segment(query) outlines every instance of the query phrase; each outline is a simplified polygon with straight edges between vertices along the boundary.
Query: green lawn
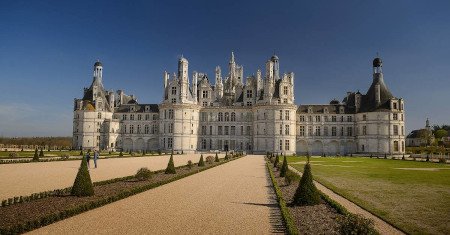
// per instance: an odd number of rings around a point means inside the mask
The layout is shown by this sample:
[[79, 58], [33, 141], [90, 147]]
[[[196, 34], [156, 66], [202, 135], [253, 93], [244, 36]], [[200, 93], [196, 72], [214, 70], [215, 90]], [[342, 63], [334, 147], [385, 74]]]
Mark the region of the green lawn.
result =
[[[407, 232], [414, 234], [450, 234], [450, 165], [446, 164], [383, 159], [375, 159], [356, 157], [342, 157], [336, 158], [329, 157], [325, 158], [311, 158], [312, 170], [315, 179], [332, 190]], [[288, 157], [289, 164], [302, 172], [306, 157]], [[397, 168], [417, 168], [407, 170]]]

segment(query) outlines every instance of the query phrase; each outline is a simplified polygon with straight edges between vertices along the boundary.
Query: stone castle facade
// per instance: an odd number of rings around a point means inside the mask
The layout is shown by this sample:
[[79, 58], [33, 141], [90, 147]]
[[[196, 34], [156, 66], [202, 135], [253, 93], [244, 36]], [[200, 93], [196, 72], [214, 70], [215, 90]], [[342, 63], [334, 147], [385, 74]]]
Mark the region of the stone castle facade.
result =
[[126, 95], [121, 89], [116, 92], [106, 90], [103, 85], [102, 77], [103, 67], [99, 61], [94, 64], [93, 82], [89, 88], [85, 88], [83, 98], [74, 100], [73, 139], [73, 147], [77, 149], [98, 149], [132, 151], [179, 151], [190, 152], [218, 150], [222, 151], [233, 150], [259, 153], [272, 152], [288, 154], [337, 155], [342, 155], [354, 153], [371, 154], [402, 154], [405, 150], [405, 119], [403, 99], [394, 97], [384, 83], [381, 59], [375, 58], [373, 62], [373, 82], [365, 95], [359, 92], [348, 92], [342, 101], [332, 100], [329, 104], [313, 105], [296, 105], [294, 93], [294, 72], [280, 74], [279, 59], [275, 54], [266, 62], [264, 74], [259, 70], [253, 75], [244, 79], [243, 66], [237, 64], [232, 53], [226, 75], [223, 75], [220, 67], [216, 67], [213, 81], [204, 73], [194, 71], [189, 80], [189, 61], [184, 58], [179, 59], [177, 73], [171, 74], [164, 72], [163, 81], [163, 98], [161, 104], [140, 104], [134, 96]]

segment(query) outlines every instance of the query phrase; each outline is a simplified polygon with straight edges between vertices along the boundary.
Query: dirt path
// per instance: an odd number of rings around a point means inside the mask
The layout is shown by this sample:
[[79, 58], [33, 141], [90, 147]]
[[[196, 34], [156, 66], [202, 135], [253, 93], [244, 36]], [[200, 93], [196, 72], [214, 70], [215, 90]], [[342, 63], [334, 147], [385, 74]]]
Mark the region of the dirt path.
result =
[[[58, 161], [56, 162], [22, 163], [20, 164], [4, 164], [0, 165], [0, 200], [16, 196], [21, 196], [44, 191], [58, 189], [72, 186], [81, 161]], [[143, 167], [147, 167], [151, 170], [157, 170], [164, 169], [167, 165], [170, 156], [154, 156], [150, 157], [144, 157], [108, 159], [100, 159], [98, 162], [98, 169], [91, 168], [90, 173], [93, 181], [100, 181], [113, 178], [128, 176], [136, 173], [139, 168]], [[194, 162], [198, 162], [201, 154], [187, 154], [183, 155], [174, 155], [175, 166], [187, 164], [188, 159]], [[93, 167], [93, 160], [91, 160], [91, 167]], [[224, 157], [223, 154], [218, 157]]]
[[280, 214], [273, 191], [271, 183], [268, 179], [264, 158], [260, 156], [247, 156], [242, 158], [180, 180], [79, 215], [34, 231], [33, 234], [184, 234], [266, 234], [278, 232], [283, 232]]
[[[360, 207], [352, 202], [341, 196], [335, 193], [321, 184], [316, 181], [313, 181], [318, 189], [327, 195], [332, 199], [340, 204], [348, 210], [348, 211], [352, 213], [361, 215], [374, 221], [375, 227], [381, 234], [390, 234], [388, 235], [397, 234], [405, 234], [400, 231], [394, 227], [379, 218], [368, 211]], [[297, 170], [291, 166], [288, 168], [302, 176], [302, 173]]]

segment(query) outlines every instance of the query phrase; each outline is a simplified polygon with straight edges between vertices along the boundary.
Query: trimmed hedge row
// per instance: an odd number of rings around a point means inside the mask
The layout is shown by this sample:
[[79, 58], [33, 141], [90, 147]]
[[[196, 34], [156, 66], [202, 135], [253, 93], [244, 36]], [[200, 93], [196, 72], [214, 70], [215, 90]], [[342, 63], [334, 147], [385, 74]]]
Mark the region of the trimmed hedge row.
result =
[[[125, 190], [116, 194], [112, 196], [76, 206], [44, 217], [8, 228], [0, 228], [0, 234], [18, 234], [30, 231], [56, 222], [79, 214], [105, 205], [137, 194], [157, 187], [162, 185], [167, 184], [203, 171], [223, 164], [230, 161], [224, 161], [215, 165], [211, 165], [189, 173], [175, 176], [169, 179], [134, 188], [129, 190]], [[134, 176], [128, 176], [126, 177], [118, 178], [111, 180], [101, 181], [103, 182], [97, 182], [97, 185], [116, 182], [119, 179], [125, 179], [134, 178]], [[187, 167], [185, 166], [180, 166], [176, 168]], [[163, 172], [166, 170], [160, 170], [159, 172]], [[71, 188], [67, 188], [63, 190], [69, 189], [69, 193]], [[238, 159], [240, 157], [236, 157], [234, 160]]]
[[266, 160], [266, 165], [268, 169], [271, 180], [274, 187], [277, 198], [277, 201], [281, 211], [282, 216], [286, 226], [286, 233], [289, 234], [298, 234], [298, 229], [290, 214], [282, 195], [281, 191], [276, 181], [273, 173], [272, 170], [271, 164], [269, 164]]

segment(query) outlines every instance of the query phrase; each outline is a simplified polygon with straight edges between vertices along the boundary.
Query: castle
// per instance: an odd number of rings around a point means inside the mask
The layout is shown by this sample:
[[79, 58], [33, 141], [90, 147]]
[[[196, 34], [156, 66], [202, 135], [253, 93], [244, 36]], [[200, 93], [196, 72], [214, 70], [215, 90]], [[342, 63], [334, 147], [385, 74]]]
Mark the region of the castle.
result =
[[329, 104], [313, 105], [296, 105], [294, 94], [294, 72], [280, 74], [279, 59], [275, 54], [265, 63], [265, 75], [259, 70], [253, 75], [244, 79], [243, 66], [237, 64], [233, 52], [229, 61], [228, 72], [224, 77], [219, 66], [215, 70], [215, 80], [211, 81], [205, 73], [193, 72], [191, 81], [189, 77], [189, 61], [183, 57], [178, 60], [178, 71], [172, 75], [164, 71], [163, 80], [163, 98], [161, 104], [140, 104], [134, 96], [127, 95], [121, 90], [115, 92], [104, 89], [102, 76], [103, 66], [99, 61], [94, 64], [93, 82], [89, 88], [85, 88], [83, 99], [74, 99], [73, 144], [74, 149], [96, 149], [121, 151], [178, 151], [189, 152], [219, 150], [224, 151], [234, 150], [258, 153], [274, 152], [287, 154], [342, 155], [355, 153], [368, 154], [402, 154], [405, 150], [405, 127], [404, 100], [393, 96], [384, 82], [381, 58], [373, 59], [373, 82], [365, 95], [359, 92], [348, 92], [342, 101], [332, 100]]

